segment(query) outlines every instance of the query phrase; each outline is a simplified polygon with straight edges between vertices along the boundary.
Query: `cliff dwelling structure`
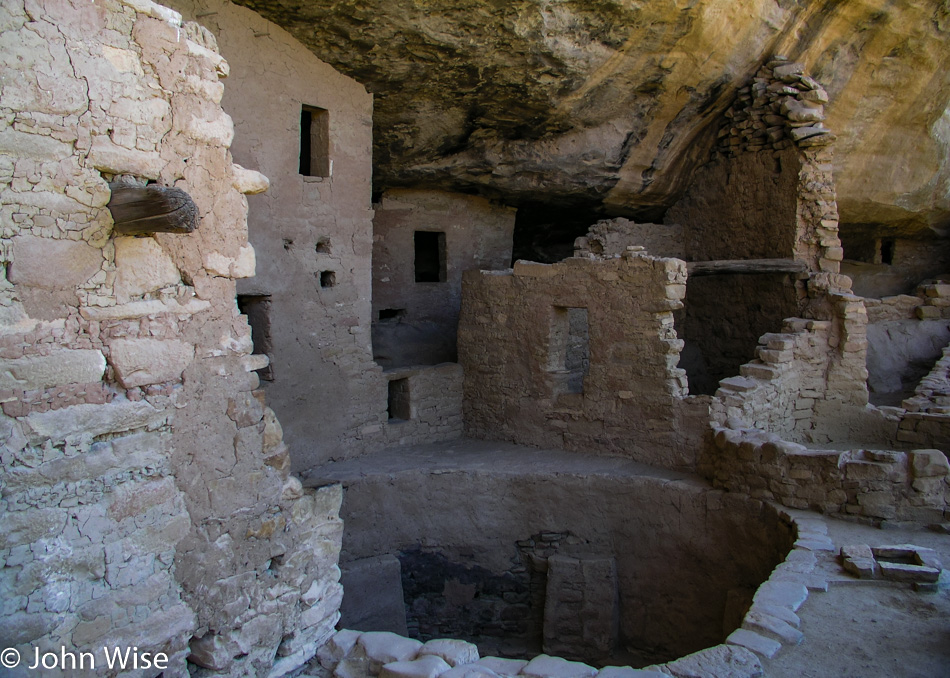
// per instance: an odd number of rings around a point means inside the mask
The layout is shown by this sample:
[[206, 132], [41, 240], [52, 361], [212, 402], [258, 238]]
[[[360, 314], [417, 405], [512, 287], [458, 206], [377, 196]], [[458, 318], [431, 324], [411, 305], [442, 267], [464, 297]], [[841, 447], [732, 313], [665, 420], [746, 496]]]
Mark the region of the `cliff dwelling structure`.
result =
[[950, 9], [945, 2], [604, 1], [354, 0], [309, 3], [270, 0], [3, 0], [0, 17], [0, 676], [427, 678], [950, 676], [950, 300]]

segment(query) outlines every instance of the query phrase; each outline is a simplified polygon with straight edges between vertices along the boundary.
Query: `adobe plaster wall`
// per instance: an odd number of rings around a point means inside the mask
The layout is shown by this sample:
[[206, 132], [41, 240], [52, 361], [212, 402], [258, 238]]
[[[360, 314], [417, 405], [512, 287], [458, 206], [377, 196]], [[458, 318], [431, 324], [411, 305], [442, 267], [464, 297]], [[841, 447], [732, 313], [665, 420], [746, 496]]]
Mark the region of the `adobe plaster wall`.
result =
[[[507, 440], [535, 446], [612, 452], [664, 468], [690, 468], [694, 466], [709, 407], [699, 400], [686, 400], [686, 374], [677, 366], [682, 345], [673, 328], [673, 312], [681, 307], [687, 286], [684, 262], [628, 252], [621, 258], [599, 259], [573, 258], [551, 265], [517, 261], [512, 272], [468, 272], [463, 279], [463, 303], [459, 333], [459, 353], [465, 375], [464, 400], [466, 434], [478, 438]], [[580, 393], [568, 384], [565, 312], [556, 309], [586, 308], [589, 331], [589, 365]]]
[[[462, 274], [468, 270], [497, 270], [510, 268], [515, 210], [477, 197], [436, 191], [396, 189], [387, 191], [375, 207], [373, 242], [373, 347], [377, 362], [386, 368], [457, 361], [456, 337], [461, 297]], [[417, 231], [441, 232], [445, 234], [445, 282], [415, 282], [413, 233]], [[399, 317], [380, 320], [380, 310], [401, 310]]]
[[[372, 98], [359, 83], [334, 71], [283, 30], [252, 11], [221, 0], [173, 0], [171, 4], [190, 17], [198, 17], [218, 38], [221, 52], [231, 63], [231, 76], [221, 104], [235, 121], [234, 160], [265, 174], [271, 181], [270, 190], [249, 200], [248, 231], [258, 257], [257, 276], [238, 285], [238, 294], [269, 295], [273, 379], [261, 385], [283, 425], [294, 468], [299, 471], [334, 456], [358, 453], [379, 444], [378, 435], [386, 417], [386, 383], [373, 359], [370, 334], [372, 226], [371, 192]], [[303, 104], [328, 110], [331, 177], [312, 177], [299, 173], [301, 109]], [[334, 273], [334, 286], [321, 286], [321, 273]]]
[[[557, 463], [537, 462], [533, 470], [509, 471], [519, 464], [516, 454], [493, 465], [473, 464], [466, 468], [409, 469], [359, 474], [344, 480], [345, 558], [353, 560], [386, 552], [401, 557], [408, 608], [423, 640], [452, 633], [477, 642], [488, 652], [507, 639], [521, 641], [529, 652], [540, 650], [542, 627], [550, 629], [567, 620], [573, 634], [581, 634], [572, 604], [585, 599], [604, 608], [617, 599], [619, 632], [614, 646], [597, 634], [602, 628], [591, 613], [586, 619], [594, 635], [581, 639], [566, 632], [544, 640], [544, 650], [571, 658], [613, 663], [634, 656], [642, 664], [671, 659], [723, 641], [746, 612], [738, 601], [751, 602], [752, 593], [782, 559], [795, 539], [773, 508], [745, 497], [714, 491], [694, 480], [645, 476], [618, 468], [608, 473], [576, 469], [556, 473]], [[616, 579], [596, 577], [552, 589], [548, 583], [552, 556], [602, 563], [615, 559]]]
[[[256, 372], [267, 360], [253, 354], [248, 325], [235, 306], [236, 280], [254, 274], [254, 251], [247, 242], [245, 194], [265, 189], [265, 177], [234, 164], [229, 149], [235, 130], [219, 104], [228, 67], [208, 31], [147, 0], [84, 2], [5, 2], [0, 10], [0, 54], [5, 84], [0, 94], [0, 247], [5, 275], [0, 288], [0, 457], [4, 468], [0, 498], [0, 588], [3, 592], [1, 643], [32, 657], [31, 649], [96, 651], [98, 674], [105, 675], [102, 646], [167, 653], [166, 676], [187, 675], [186, 657], [208, 669], [206, 675], [281, 675], [305, 661], [334, 629], [341, 592], [337, 562], [341, 536], [339, 487], [305, 491], [289, 473], [289, 460], [277, 419], [265, 403]], [[113, 234], [107, 180], [117, 174], [184, 189], [195, 201], [201, 221], [196, 232], [129, 238]]]

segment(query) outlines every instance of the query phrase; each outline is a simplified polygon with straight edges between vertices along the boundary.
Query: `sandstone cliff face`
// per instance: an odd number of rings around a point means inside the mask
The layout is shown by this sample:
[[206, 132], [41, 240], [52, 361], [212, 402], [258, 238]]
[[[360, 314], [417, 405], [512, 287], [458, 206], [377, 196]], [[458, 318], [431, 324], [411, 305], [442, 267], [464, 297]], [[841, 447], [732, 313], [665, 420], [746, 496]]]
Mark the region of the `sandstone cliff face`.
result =
[[950, 49], [950, 6], [945, 2], [742, 0], [679, 0], [665, 3], [624, 0], [386, 0], [350, 0], [304, 3], [275, 0], [240, 0], [287, 29], [324, 60], [366, 85], [376, 95], [375, 136], [376, 190], [401, 184], [480, 191], [512, 203], [532, 201], [606, 205], [611, 211], [632, 213], [666, 209], [679, 195], [714, 138], [721, 113], [762, 62], [774, 53], [800, 61], [829, 91], [828, 124], [839, 136], [836, 170], [843, 222], [883, 222], [913, 230], [946, 223], [950, 214]]

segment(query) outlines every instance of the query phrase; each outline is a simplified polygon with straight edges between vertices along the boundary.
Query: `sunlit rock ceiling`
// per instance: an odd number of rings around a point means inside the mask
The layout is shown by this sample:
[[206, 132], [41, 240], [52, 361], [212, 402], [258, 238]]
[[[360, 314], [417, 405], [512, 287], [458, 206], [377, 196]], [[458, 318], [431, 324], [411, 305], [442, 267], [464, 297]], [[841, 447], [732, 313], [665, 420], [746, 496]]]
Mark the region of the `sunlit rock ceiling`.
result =
[[375, 187], [426, 186], [480, 193], [513, 204], [603, 208], [610, 213], [657, 217], [674, 201], [715, 138], [721, 114], [763, 60], [776, 53], [801, 62], [831, 95], [826, 124], [838, 135], [835, 164], [842, 221], [857, 224], [886, 224], [889, 231], [922, 233], [950, 226], [950, 2], [893, 0], [673, 0], [240, 0], [295, 35], [319, 57], [364, 84], [375, 96]]

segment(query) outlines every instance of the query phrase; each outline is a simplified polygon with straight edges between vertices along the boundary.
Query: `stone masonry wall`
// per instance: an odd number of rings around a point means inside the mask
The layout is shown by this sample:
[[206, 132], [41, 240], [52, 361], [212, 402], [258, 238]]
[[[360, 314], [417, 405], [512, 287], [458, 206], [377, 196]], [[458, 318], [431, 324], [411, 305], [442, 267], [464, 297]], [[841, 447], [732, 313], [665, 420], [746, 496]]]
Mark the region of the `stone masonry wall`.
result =
[[[149, 0], [51, 1], [5, 3], [0, 10], [0, 70], [0, 245], [4, 275], [0, 287], [0, 456], [0, 571], [2, 643], [32, 657], [31, 649], [96, 652], [96, 674], [105, 675], [102, 646], [167, 653], [166, 677], [186, 675], [186, 658], [209, 669], [205, 675], [281, 675], [304, 662], [333, 630], [339, 608], [340, 488], [304, 490], [292, 476], [279, 422], [264, 401], [256, 372], [268, 359], [252, 354], [249, 327], [235, 307], [235, 280], [254, 273], [254, 251], [247, 243], [245, 194], [266, 188], [264, 176], [233, 164], [229, 150], [234, 126], [219, 105], [228, 68], [209, 32]], [[182, 189], [194, 199], [201, 220], [194, 234], [132, 238], [113, 235], [108, 180], [118, 175]]]
[[463, 380], [462, 369], [457, 363], [444, 363], [436, 366], [421, 366], [391, 369], [383, 372], [388, 384], [397, 381], [403, 384], [402, 388], [390, 390], [388, 420], [387, 425], [383, 427], [383, 435], [388, 445], [413, 445], [458, 438], [463, 434], [462, 397]]
[[[373, 349], [377, 361], [384, 368], [457, 361], [456, 344], [462, 275], [465, 270], [499, 270], [510, 268], [515, 209], [493, 204], [482, 198], [436, 191], [408, 190], [389, 190], [377, 205], [373, 225]], [[415, 231], [444, 232], [444, 258], [445, 280], [437, 282], [417, 282], [414, 274], [414, 235]], [[399, 313], [394, 317], [384, 317], [386, 311]]]
[[[217, 36], [221, 52], [231, 65], [231, 75], [221, 103], [235, 121], [234, 158], [238, 163], [265, 173], [272, 183], [267, 193], [249, 198], [249, 236], [259, 257], [257, 275], [238, 284], [240, 295], [264, 296], [269, 300], [271, 380], [263, 383], [268, 399], [283, 424], [295, 471], [335, 458], [378, 447], [381, 427], [385, 422], [386, 382], [371, 356], [371, 284], [372, 227], [371, 190], [372, 97], [359, 83], [331, 69], [282, 29], [252, 11], [221, 0], [171, 0], [174, 7], [207, 25]], [[302, 106], [326, 109], [328, 118], [329, 176], [304, 176], [300, 171]]]
[[675, 224], [636, 223], [624, 218], [616, 218], [608, 220], [601, 220], [591, 226], [586, 235], [575, 240], [575, 256], [585, 256], [590, 253], [599, 256], [621, 255], [628, 246], [643, 246], [649, 254], [656, 256], [685, 258], [682, 227]]
[[709, 163], [699, 170], [685, 196], [666, 213], [665, 222], [683, 225], [686, 258], [691, 261], [762, 258], [794, 258], [805, 262], [810, 270], [838, 273], [843, 254], [838, 236], [838, 215], [832, 172], [830, 145], [836, 137], [822, 125], [824, 104], [829, 99], [821, 85], [804, 73], [803, 65], [789, 62], [783, 57], [774, 57], [759, 70], [750, 85], [741, 89], [733, 106], [727, 111], [717, 146]]
[[[686, 278], [684, 262], [628, 252], [622, 258], [600, 259], [573, 258], [551, 265], [517, 262], [513, 273], [471, 272], [465, 275], [459, 338], [460, 355], [465, 374], [464, 404], [467, 434], [477, 438], [502, 439], [537, 446], [581, 450], [594, 448], [669, 468], [689, 468], [695, 463], [699, 431], [706, 416], [704, 404], [685, 401], [685, 373], [676, 367], [682, 345], [673, 328], [673, 311], [682, 307]], [[586, 339], [570, 336], [569, 309], [586, 309], [588, 330]], [[572, 343], [587, 343], [589, 365], [583, 375], [580, 361], [571, 366]]]
[[837, 441], [893, 442], [893, 426], [875, 411], [866, 407], [868, 400], [865, 360], [867, 347], [865, 311], [861, 299], [845, 293], [826, 290], [823, 295], [832, 305], [833, 312], [828, 320], [786, 319], [782, 333], [766, 333], [761, 337], [755, 360], [742, 366], [739, 376], [722, 380], [713, 409], [714, 420], [721, 424], [731, 417], [755, 427], [798, 442], [820, 444]]

